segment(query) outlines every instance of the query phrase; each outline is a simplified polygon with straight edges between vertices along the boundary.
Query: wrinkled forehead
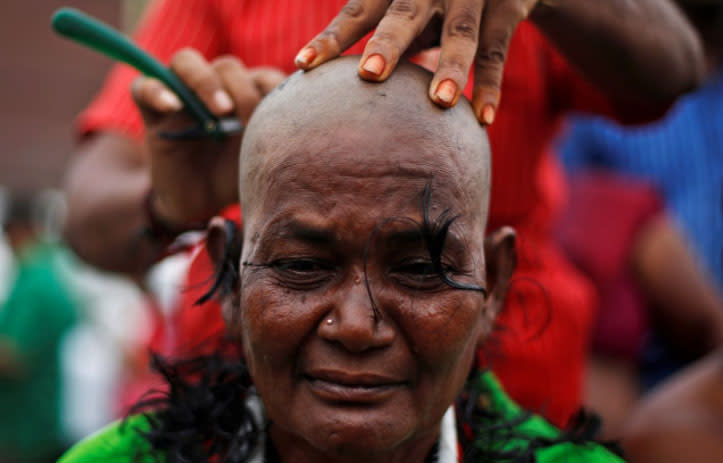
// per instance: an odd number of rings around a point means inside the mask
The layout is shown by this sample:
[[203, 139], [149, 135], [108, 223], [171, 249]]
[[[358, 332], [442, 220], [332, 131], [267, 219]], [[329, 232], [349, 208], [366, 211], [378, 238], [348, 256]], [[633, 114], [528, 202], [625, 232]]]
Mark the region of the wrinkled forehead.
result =
[[422, 192], [428, 184], [432, 190], [431, 213], [436, 209], [448, 209], [471, 220], [480, 221], [485, 210], [484, 172], [475, 172], [479, 178], [471, 180], [469, 164], [450, 140], [436, 139], [423, 131], [386, 127], [382, 124], [367, 124], [363, 126], [341, 126], [322, 135], [313, 132], [289, 138], [287, 143], [260, 143], [259, 148], [246, 163], [241, 181], [244, 214], [248, 221], [260, 214], [273, 214], [285, 207], [323, 210], [339, 205], [352, 205], [358, 213], [369, 213], [370, 209], [378, 215], [420, 215]]

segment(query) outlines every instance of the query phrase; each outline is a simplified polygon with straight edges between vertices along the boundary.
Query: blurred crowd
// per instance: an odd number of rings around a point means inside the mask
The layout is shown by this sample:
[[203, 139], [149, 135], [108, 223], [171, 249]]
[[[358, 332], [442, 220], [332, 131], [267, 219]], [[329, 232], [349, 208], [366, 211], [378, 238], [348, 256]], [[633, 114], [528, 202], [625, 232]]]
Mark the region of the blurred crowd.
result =
[[[723, 0], [680, 0], [678, 4], [699, 35], [705, 54], [705, 74], [698, 88], [682, 95], [653, 121], [632, 126], [620, 124], [621, 118], [570, 112], [536, 168], [550, 172], [554, 188], [538, 188], [557, 209], [549, 220], [554, 246], [574, 267], [573, 275], [592, 305], [592, 325], [580, 324], [589, 334], [570, 333], [571, 339], [579, 335], [584, 362], [578, 403], [603, 417], [600, 439], [622, 440], [632, 462], [723, 461], [723, 294]], [[75, 442], [127, 413], [148, 391], [166, 387], [150, 368], [152, 353], [177, 354], [188, 348], [188, 332], [195, 341], [210, 337], [221, 327], [220, 317], [188, 314], [188, 309], [209, 287], [212, 271], [194, 246], [204, 238], [198, 231], [171, 237], [160, 236], [130, 263], [102, 254], [116, 245], [116, 231], [98, 224], [90, 245], [79, 244], [77, 209], [84, 207], [85, 192], [76, 185], [81, 166], [70, 167], [66, 190], [3, 188], [0, 203], [3, 231], [0, 241], [0, 462], [53, 461]], [[117, 116], [133, 103], [117, 95], [136, 76], [126, 69], [116, 69], [75, 128], [81, 157], [100, 147], [128, 153], [135, 148], [118, 133], [140, 141], [144, 125], [140, 116]], [[672, 435], [689, 436], [702, 457], [686, 460], [666, 459], [666, 446], [653, 444]], [[139, 30], [139, 41], [166, 60], [179, 50], [175, 43], [159, 45], [149, 24], [159, 19], [159, 8]], [[537, 230], [519, 240], [521, 259], [534, 259], [523, 247], [534, 246]], [[542, 321], [514, 342], [532, 342], [547, 325]], [[547, 417], [564, 427], [566, 415], [552, 405]], [[129, 225], [148, 212], [138, 200], [138, 214], [123, 216]], [[140, 103], [148, 128], [157, 113]], [[281, 77], [265, 75], [256, 85], [275, 85]], [[554, 394], [569, 394], [566, 385], [545, 385]], [[131, 177], [111, 176], [89, 182], [108, 183]], [[570, 289], [557, 281], [549, 283], [553, 293]], [[417, 62], [437, 61], [438, 53], [420, 57]], [[505, 106], [499, 106], [496, 124], [503, 124]], [[505, 87], [503, 98], [516, 92], [513, 87]], [[517, 30], [533, 41], [531, 30]], [[492, 148], [508, 146], [493, 139]], [[496, 198], [493, 185], [492, 221]], [[238, 211], [226, 215], [238, 220]], [[682, 408], [690, 413], [679, 419]]]
[[[54, 461], [73, 443], [95, 431], [120, 416], [148, 390], [124, 386], [147, 380], [149, 347], [155, 330], [161, 326], [181, 287], [180, 278], [187, 265], [185, 255], [168, 259], [151, 272], [142, 286], [125, 278], [100, 272], [80, 262], [62, 241], [62, 228], [65, 212], [65, 198], [59, 190], [13, 191], [2, 189], [0, 193], [0, 207], [3, 229], [0, 239], [0, 406], [0, 462]], [[39, 435], [38, 429], [47, 430]]]

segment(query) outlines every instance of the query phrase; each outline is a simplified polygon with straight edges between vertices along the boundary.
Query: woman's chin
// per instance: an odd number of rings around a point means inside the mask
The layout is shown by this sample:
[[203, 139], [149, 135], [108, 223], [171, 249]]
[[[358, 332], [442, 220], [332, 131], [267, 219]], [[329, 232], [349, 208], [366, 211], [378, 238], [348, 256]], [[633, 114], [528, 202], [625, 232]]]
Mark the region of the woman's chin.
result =
[[386, 453], [392, 450], [408, 439], [412, 431], [408, 423], [396, 416], [391, 416], [386, 410], [361, 407], [338, 409], [333, 414], [329, 414], [317, 423], [311, 423], [309, 436], [317, 448], [325, 448], [328, 452], [336, 454], [346, 454], [351, 453], [372, 456]]
[[[391, 416], [387, 410], [364, 407], [338, 407], [334, 410], [327, 410], [323, 413], [306, 414], [302, 419], [287, 423], [286, 429], [280, 429], [282, 423], [275, 423], [276, 430], [272, 424], [271, 435], [277, 445], [290, 440], [297, 445], [305, 446], [314, 453], [342, 459], [354, 456], [364, 460], [392, 453], [407, 442], [414, 433], [410, 423], [398, 416]], [[276, 442], [279, 438], [283, 442]]]

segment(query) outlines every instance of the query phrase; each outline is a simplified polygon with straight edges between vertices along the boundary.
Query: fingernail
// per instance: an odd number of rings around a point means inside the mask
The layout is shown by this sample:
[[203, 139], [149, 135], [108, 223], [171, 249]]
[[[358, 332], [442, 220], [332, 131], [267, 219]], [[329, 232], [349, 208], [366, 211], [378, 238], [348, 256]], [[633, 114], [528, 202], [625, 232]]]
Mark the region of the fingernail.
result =
[[213, 98], [215, 103], [219, 110], [223, 112], [227, 112], [233, 109], [233, 103], [231, 99], [228, 94], [224, 91], [219, 89], [214, 94]]
[[175, 94], [168, 90], [162, 89], [159, 97], [160, 99], [167, 108], [167, 109], [176, 111], [182, 109], [183, 105], [179, 98]]
[[456, 96], [457, 91], [457, 87], [455, 83], [451, 80], [448, 79], [441, 82], [438, 86], [435, 95], [438, 100], [446, 104], [452, 104]]
[[483, 120], [486, 125], [490, 125], [494, 122], [495, 116], [495, 110], [493, 106], [491, 105], [486, 105], [483, 110], [482, 117]]
[[385, 62], [382, 56], [377, 54], [369, 56], [362, 67], [363, 70], [367, 72], [376, 76], [381, 75], [384, 70]]
[[316, 58], [317, 54], [315, 48], [308, 47], [303, 49], [299, 52], [295, 58], [295, 62], [296, 66], [301, 67], [306, 67]]

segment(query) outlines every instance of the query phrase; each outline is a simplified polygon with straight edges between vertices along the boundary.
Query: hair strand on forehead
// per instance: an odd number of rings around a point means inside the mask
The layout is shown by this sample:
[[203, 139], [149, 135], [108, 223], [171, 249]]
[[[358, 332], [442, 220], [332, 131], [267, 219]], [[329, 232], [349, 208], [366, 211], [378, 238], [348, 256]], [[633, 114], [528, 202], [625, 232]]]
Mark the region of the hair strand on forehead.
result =
[[442, 255], [447, 235], [451, 226], [460, 216], [450, 216], [450, 209], [445, 209], [434, 222], [430, 219], [431, 201], [432, 194], [431, 181], [425, 185], [422, 196], [422, 207], [423, 215], [422, 234], [433, 264], [434, 269], [444, 283], [453, 288], [462, 290], [482, 292], [485, 298], [487, 297], [487, 289], [482, 286], [460, 283], [451, 279], [446, 272], [442, 263]]
[[422, 214], [423, 220], [421, 224], [411, 219], [401, 217], [384, 219], [375, 227], [366, 243], [363, 256], [363, 270], [366, 288], [374, 314], [375, 320], [379, 320], [381, 314], [374, 298], [367, 272], [367, 263], [371, 245], [377, 233], [385, 226], [392, 222], [400, 220], [408, 220], [418, 226], [420, 235], [423, 240], [432, 263], [433, 270], [446, 285], [456, 289], [482, 292], [486, 299], [488, 291], [482, 286], [459, 283], [450, 278], [442, 262], [442, 255], [447, 235], [451, 226], [459, 216], [450, 216], [449, 209], [445, 209], [436, 220], [432, 221], [430, 217], [432, 188], [430, 180], [425, 186], [422, 192]]

